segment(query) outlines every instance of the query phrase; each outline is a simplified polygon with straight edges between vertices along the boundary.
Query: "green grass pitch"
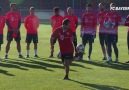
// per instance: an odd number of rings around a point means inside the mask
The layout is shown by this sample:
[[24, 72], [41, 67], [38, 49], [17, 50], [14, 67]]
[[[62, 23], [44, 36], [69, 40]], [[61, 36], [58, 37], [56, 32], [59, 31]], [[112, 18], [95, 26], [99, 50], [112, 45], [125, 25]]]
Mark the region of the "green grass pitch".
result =
[[[116, 64], [114, 63], [108, 64], [104, 61], [101, 60], [103, 56], [102, 53], [99, 42], [98, 35], [97, 33], [97, 36], [93, 45], [93, 50], [91, 58], [93, 60], [89, 61], [85, 60], [87, 59], [88, 45], [86, 47], [86, 53], [84, 57], [84, 61], [74, 61], [70, 68], [70, 74], [69, 76], [71, 80], [67, 81], [63, 80], [64, 74], [64, 68], [62, 64], [61, 65], [61, 60], [56, 58], [56, 55], [59, 50], [58, 43], [56, 43], [55, 48], [55, 52], [54, 54], [55, 58], [50, 59], [48, 57], [50, 53], [50, 47], [49, 40], [51, 33], [51, 29], [50, 25], [41, 24], [38, 30], [39, 30], [38, 54], [41, 58], [34, 58], [33, 42], [32, 44], [31, 42], [30, 53], [30, 58], [28, 59], [20, 59], [18, 58], [18, 54], [16, 48], [16, 44], [14, 40], [11, 44], [11, 47], [9, 53], [9, 59], [0, 61], [0, 90], [129, 90], [129, 64], [125, 64], [125, 62], [129, 59], [126, 40], [127, 34], [127, 27], [121, 26], [119, 28], [119, 43], [118, 41], [119, 57], [120, 63]], [[26, 56], [26, 44], [25, 42], [26, 32], [24, 27], [22, 23], [21, 30], [21, 35], [22, 39], [21, 42], [22, 51], [22, 55]], [[5, 53], [6, 37], [6, 33], [7, 29], [5, 26], [4, 37], [4, 44], [2, 45], [2, 49], [0, 53], [0, 58], [3, 58]], [[79, 26], [77, 30], [78, 43], [81, 43], [81, 39], [79, 34], [80, 26]], [[115, 59], [114, 56], [114, 50], [113, 53], [113, 60]]]

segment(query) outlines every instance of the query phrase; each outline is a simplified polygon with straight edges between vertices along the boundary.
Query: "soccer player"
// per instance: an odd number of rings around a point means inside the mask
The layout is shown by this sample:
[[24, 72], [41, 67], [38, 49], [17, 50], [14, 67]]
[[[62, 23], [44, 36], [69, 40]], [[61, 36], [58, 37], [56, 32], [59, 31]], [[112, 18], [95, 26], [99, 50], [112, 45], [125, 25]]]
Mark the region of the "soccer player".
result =
[[[129, 55], [129, 15], [128, 15], [125, 21], [124, 25], [127, 26], [128, 26], [127, 33], [127, 40], [128, 52]], [[125, 63], [129, 63], [129, 61], [128, 61]]]
[[[3, 43], [3, 31], [5, 24], [5, 18], [6, 17], [2, 16], [2, 8], [0, 6], [0, 52], [1, 50], [1, 46]], [[0, 57], [0, 59], [1, 59], [1, 58]]]
[[[82, 39], [82, 43], [84, 46], [85, 47], [87, 42], [88, 44], [89, 42], [89, 51], [87, 60], [90, 60], [91, 55], [92, 51], [92, 43], [94, 43], [94, 40], [96, 36], [96, 32], [97, 22], [97, 18], [96, 13], [95, 15], [92, 11], [92, 5], [91, 4], [87, 4], [86, 7], [87, 13], [86, 13], [82, 15], [81, 24], [81, 32], [80, 32]], [[83, 57], [83, 53], [80, 57], [81, 60]]]
[[64, 19], [68, 18], [70, 21], [70, 29], [72, 30], [73, 34], [73, 41], [75, 52], [75, 56], [77, 56], [77, 52], [76, 48], [77, 44], [77, 39], [76, 30], [78, 26], [78, 17], [77, 16], [73, 14], [73, 11], [71, 7], [68, 7], [67, 10], [67, 14], [68, 15], [64, 16]]
[[107, 60], [106, 53], [107, 49], [106, 48], [107, 44], [106, 43], [106, 35], [107, 31], [104, 26], [104, 20], [105, 16], [107, 13], [107, 11], [105, 11], [105, 7], [103, 3], [99, 3], [99, 7], [100, 11], [97, 16], [99, 23], [99, 38], [102, 51], [104, 56], [102, 60]]
[[8, 53], [10, 49], [10, 46], [11, 42], [13, 39], [14, 38], [17, 44], [17, 48], [19, 56], [19, 58], [23, 58], [23, 56], [21, 54], [21, 46], [20, 42], [21, 38], [20, 33], [21, 19], [20, 13], [18, 12], [17, 11], [17, 7], [16, 3], [11, 3], [10, 5], [11, 11], [7, 13], [5, 17], [6, 21], [6, 24], [8, 28], [7, 37], [7, 38], [6, 53], [4, 59], [7, 59], [8, 57]]
[[27, 53], [26, 58], [29, 58], [29, 54], [30, 46], [31, 41], [33, 40], [34, 46], [34, 57], [38, 57], [37, 53], [37, 49], [38, 37], [38, 31], [37, 30], [39, 26], [39, 20], [37, 16], [35, 16], [35, 8], [34, 7], [30, 7], [30, 11], [29, 9], [30, 15], [27, 16], [24, 21], [24, 25], [26, 29], [27, 33], [26, 37], [26, 41], [27, 45], [26, 48], [27, 52], [26, 50]]
[[69, 29], [70, 25], [70, 20], [68, 19], [64, 19], [62, 23], [62, 26], [58, 28], [52, 33], [51, 38], [51, 46], [52, 48], [54, 44], [53, 39], [57, 38], [59, 43], [60, 50], [62, 62], [63, 62], [65, 69], [65, 74], [66, 74], [64, 78], [64, 80], [68, 80], [69, 79], [68, 74], [69, 76], [69, 69], [71, 62], [72, 64], [73, 59], [74, 47], [73, 48], [72, 38], [73, 34], [71, 29]]
[[[118, 59], [118, 50], [117, 46], [118, 38], [118, 25], [119, 25], [121, 21], [121, 17], [120, 14], [115, 11], [116, 10], [112, 10], [106, 14], [104, 22], [111, 22], [112, 23], [112, 27], [107, 29], [107, 45], [108, 49], [107, 47], [108, 51], [108, 61], [106, 62], [112, 62], [112, 57], [111, 53], [112, 55], [112, 50], [111, 46], [113, 46], [116, 58], [115, 61], [116, 64], [119, 60]], [[110, 7], [115, 7], [115, 5], [116, 4], [112, 3], [111, 2]]]
[[[51, 15], [50, 21], [52, 29], [52, 34], [54, 32], [56, 28], [60, 27], [62, 25], [63, 17], [59, 14], [60, 10], [59, 7], [55, 7], [54, 10], [55, 13], [52, 17]], [[54, 44], [52, 48], [51, 46], [51, 53], [49, 57], [50, 58], [54, 57], [53, 56], [54, 50]], [[55, 38], [53, 41], [55, 45], [57, 39]]]

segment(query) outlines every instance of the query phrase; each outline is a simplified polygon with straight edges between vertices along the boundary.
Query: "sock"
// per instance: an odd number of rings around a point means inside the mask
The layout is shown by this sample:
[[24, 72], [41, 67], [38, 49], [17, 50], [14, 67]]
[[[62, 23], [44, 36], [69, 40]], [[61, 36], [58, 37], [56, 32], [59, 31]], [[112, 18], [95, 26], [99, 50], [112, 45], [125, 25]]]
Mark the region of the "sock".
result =
[[26, 54], [29, 55], [29, 50], [26, 50]]
[[4, 54], [7, 55], [8, 55], [8, 53]]
[[109, 59], [113, 59], [109, 56], [108, 57]]
[[104, 57], [106, 57], [106, 54], [104, 54]]
[[18, 52], [19, 55], [21, 55], [21, 52]]
[[68, 75], [65, 75], [65, 77], [68, 77]]
[[37, 55], [37, 51], [38, 50], [34, 49], [34, 55]]

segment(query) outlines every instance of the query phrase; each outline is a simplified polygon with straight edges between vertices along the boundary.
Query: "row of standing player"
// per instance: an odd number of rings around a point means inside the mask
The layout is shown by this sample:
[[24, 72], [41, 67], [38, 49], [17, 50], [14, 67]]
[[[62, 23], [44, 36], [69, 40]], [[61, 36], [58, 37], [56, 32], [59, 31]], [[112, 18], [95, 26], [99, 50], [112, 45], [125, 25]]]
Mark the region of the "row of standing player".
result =
[[[92, 50], [92, 43], [93, 43], [96, 36], [97, 19], [97, 17], [100, 24], [99, 27], [99, 31], [100, 43], [102, 47], [102, 50], [104, 54], [104, 56], [103, 60], [105, 60], [107, 59], [106, 54], [106, 50], [108, 53], [108, 61], [106, 62], [112, 62], [111, 53], [112, 52], [111, 45], [113, 45], [116, 57], [115, 62], [118, 62], [118, 50], [117, 46], [118, 30], [118, 25], [120, 24], [121, 20], [121, 16], [115, 11], [108, 11], [110, 12], [104, 11], [104, 6], [101, 2], [99, 5], [100, 10], [101, 10], [98, 16], [92, 12], [92, 6], [91, 4], [87, 4], [86, 7], [87, 12], [86, 13], [82, 15], [81, 24], [81, 28], [80, 32], [82, 40], [82, 44], [83, 44], [85, 48], [87, 42], [88, 44], [89, 42], [89, 49], [88, 60], [90, 60], [90, 58]], [[55, 11], [55, 15], [51, 17], [50, 22], [51, 20], [51, 25], [53, 29], [52, 34], [50, 39], [51, 47], [51, 55], [48, 57], [53, 57], [54, 47], [54, 45], [56, 41], [57, 38], [59, 43], [60, 48], [61, 58], [65, 68], [65, 75], [64, 79], [69, 79], [68, 74], [69, 76], [69, 70], [71, 62], [72, 64], [73, 58], [73, 48], [72, 43], [73, 41], [75, 52], [75, 58], [77, 53], [78, 53], [76, 49], [77, 41], [76, 33], [76, 29], [78, 25], [77, 17], [73, 14], [71, 7], [67, 8], [67, 15], [64, 17], [60, 16], [59, 13], [59, 8], [55, 8], [54, 11]], [[112, 28], [108, 28], [108, 29], [104, 27], [104, 23], [109, 21], [114, 23], [114, 24]], [[70, 26], [67, 22], [65, 25], [64, 21], [62, 26], [62, 22], [63, 18], [64, 20], [66, 19], [70, 21]], [[83, 54], [79, 55], [77, 55], [77, 59], [80, 60], [84, 59], [83, 58]], [[111, 5], [110, 3], [110, 7], [114, 7], [116, 5], [112, 3]], [[107, 50], [105, 49], [105, 45], [107, 46]], [[68, 29], [68, 26], [71, 28]], [[71, 34], [71, 30], [72, 32], [72, 37]]]
[[[84, 46], [85, 47], [87, 42], [88, 44], [89, 42], [89, 47], [88, 60], [91, 60], [92, 46], [92, 42], [93, 44], [94, 40], [96, 37], [97, 20], [98, 18], [99, 24], [99, 37], [102, 50], [103, 54], [104, 55], [103, 60], [107, 60], [106, 52], [107, 50], [108, 57], [108, 61], [106, 62], [112, 62], [112, 54], [111, 56], [112, 50], [111, 45], [113, 45], [114, 50], [116, 57], [115, 62], [118, 62], [118, 50], [117, 46], [118, 36], [118, 25], [119, 25], [121, 21], [121, 17], [120, 14], [113, 10], [109, 11], [105, 11], [105, 9], [104, 4], [100, 3], [99, 6], [100, 11], [97, 15], [92, 12], [92, 6], [91, 4], [87, 4], [86, 9], [87, 13], [83, 14], [82, 17], [81, 22], [81, 26], [80, 35], [82, 39], [82, 43]], [[73, 34], [73, 42], [75, 50], [75, 56], [77, 60], [82, 60], [83, 58], [83, 54], [79, 55], [79, 56], [77, 55], [78, 53], [76, 49], [77, 43], [76, 29], [78, 25], [78, 21], [77, 16], [74, 15], [72, 10], [71, 7], [68, 7], [67, 10], [67, 15], [63, 17], [60, 15], [59, 14], [59, 8], [55, 8], [54, 11], [55, 11], [55, 15], [51, 17], [50, 22], [51, 20], [52, 32], [54, 32], [55, 28], [57, 28], [61, 26], [62, 25], [62, 21], [64, 18], [68, 18], [70, 21], [70, 29], [72, 30]], [[105, 28], [104, 23], [109, 21], [115, 24], [113, 26], [112, 28]], [[51, 55], [48, 57], [53, 57], [54, 47], [54, 45], [51, 48]], [[115, 7], [115, 4], [111, 2], [110, 7]], [[54, 40], [54, 44], [55, 44], [56, 40], [56, 37]]]
[[[95, 34], [96, 34], [97, 18], [98, 16], [98, 21], [100, 22], [99, 29], [99, 34], [100, 42], [102, 49], [104, 55], [103, 60], [105, 60], [107, 59], [106, 54], [106, 50], [104, 44], [105, 42], [108, 47], [107, 49], [108, 55], [109, 62], [110, 61], [112, 61], [111, 54], [112, 50], [111, 49], [111, 43], [113, 45], [116, 57], [116, 63], [118, 60], [118, 49], [116, 43], [117, 43], [118, 35], [118, 25], [121, 21], [121, 17], [120, 16], [117, 12], [112, 10], [110, 13], [104, 10], [104, 4], [100, 3], [99, 6], [100, 11], [97, 17], [93, 12], [92, 14], [92, 6], [88, 6], [87, 11], [87, 13], [82, 16], [81, 25], [81, 30], [82, 42], [85, 47], [86, 45], [86, 43], [89, 42], [89, 49], [88, 60], [90, 60], [90, 58], [92, 50], [92, 43], [94, 42]], [[17, 6], [13, 4], [10, 4], [11, 10], [11, 11], [6, 14], [5, 19], [1, 16], [1, 26], [0, 34], [1, 39], [0, 46], [3, 42], [3, 39], [2, 41], [3, 36], [3, 32], [4, 24], [6, 18], [6, 23], [8, 27], [8, 31], [7, 38], [8, 41], [6, 47], [6, 54], [4, 58], [7, 58], [8, 56], [8, 52], [10, 48], [10, 44], [13, 38], [12, 35], [16, 36], [15, 35], [15, 33], [18, 33], [17, 38], [15, 38], [15, 39], [17, 43], [17, 48], [19, 55], [19, 57], [23, 57], [21, 54], [20, 39], [20, 33], [19, 31], [21, 22], [20, 19], [20, 15], [17, 11], [16, 13]], [[67, 15], [64, 17], [60, 16], [59, 13], [59, 8], [55, 8], [54, 11], [55, 11], [55, 15], [51, 17], [50, 21], [51, 23], [52, 29], [52, 33], [58, 26], [59, 28], [62, 24], [62, 20], [67, 17], [70, 21], [70, 29], [72, 29], [73, 35], [73, 42], [75, 50], [75, 54], [77, 54], [76, 45], [77, 47], [77, 42], [76, 29], [78, 25], [78, 20], [77, 16], [74, 15], [71, 8], [69, 7], [67, 10]], [[34, 48], [35, 56], [37, 56], [37, 44], [38, 42], [37, 29], [39, 25], [39, 22], [37, 17], [36, 16], [34, 17], [30, 17], [32, 18], [36, 21], [32, 22], [35, 23], [36, 24], [32, 24], [31, 20], [30, 22], [25, 19], [25, 26], [27, 30], [27, 35], [26, 39], [27, 45], [27, 56], [25, 57], [29, 57], [29, 46], [32, 38], [34, 43]], [[109, 20], [116, 23], [116, 25], [110, 30], [106, 30], [103, 24], [104, 22], [104, 20]], [[51, 49], [51, 53], [50, 57], [53, 57], [54, 47], [54, 45]], [[110, 6], [113, 7], [116, 5], [112, 3]], [[35, 34], [32, 36], [28, 35], [30, 34]], [[33, 13], [34, 14], [33, 10], [29, 10]], [[79, 58], [77, 59], [82, 59], [82, 56]], [[110, 39], [106, 41], [107, 38], [109, 38]], [[56, 40], [56, 38], [54, 41], [55, 44]], [[30, 23], [31, 23], [31, 25], [27, 25]], [[30, 30], [33, 29], [35, 30]], [[15, 32], [14, 34], [12, 33]], [[111, 35], [106, 35], [109, 34]], [[14, 17], [15, 16], [17, 17]], [[34, 19], [35, 18], [37, 19]], [[112, 42], [109, 42], [110, 41]], [[106, 43], [107, 42], [109, 43]]]
[[[3, 30], [6, 22], [7, 28], [8, 26], [7, 37], [7, 41], [5, 54], [4, 59], [7, 59], [8, 57], [8, 53], [10, 49], [10, 46], [11, 42], [13, 39], [14, 38], [16, 42], [17, 46], [18, 54], [19, 58], [24, 58], [21, 53], [21, 46], [20, 42], [21, 38], [20, 34], [21, 18], [20, 14], [21, 13], [17, 12], [17, 4], [15, 3], [11, 3], [10, 6], [11, 11], [10, 11], [7, 13], [6, 13], [5, 17], [1, 15], [0, 16], [0, 48], [2, 43], [3, 45]], [[38, 31], [37, 30], [39, 26], [39, 20], [37, 16], [35, 16], [35, 11], [34, 7], [30, 7], [30, 11], [29, 9], [30, 15], [27, 16], [24, 21], [24, 25], [26, 29], [27, 34], [26, 35], [26, 42], [27, 44], [26, 49], [27, 53], [26, 58], [29, 58], [29, 54], [30, 44], [33, 39], [34, 47], [34, 57], [38, 57], [37, 52], [38, 35]], [[1, 7], [0, 9], [0, 13], [2, 11]]]
[[[61, 16], [58, 14], [59, 15], [55, 15], [54, 20], [51, 16], [51, 24], [53, 28], [56, 28], [52, 25], [55, 25], [57, 23], [57, 25], [59, 25], [56, 29], [52, 29], [54, 30], [51, 36], [51, 40], [50, 38], [51, 44], [51, 53], [50, 57], [52, 57], [54, 50], [54, 42], [53, 42], [57, 37], [58, 39], [60, 48], [61, 56], [65, 69], [66, 74], [64, 78], [65, 79], [70, 79], [68, 78], [69, 70], [69, 66], [72, 62], [73, 56], [73, 47], [71, 42], [71, 37], [75, 36], [73, 40], [75, 39], [74, 46], [76, 47], [77, 43], [76, 34], [75, 32], [78, 25], [78, 20], [72, 17], [76, 17], [75, 15], [73, 16], [72, 9], [70, 8], [69, 7], [67, 11], [71, 13], [71, 15], [70, 16], [68, 12], [68, 15], [64, 17], [66, 17], [66, 19], [62, 18], [64, 19], [62, 23], [62, 20], [57, 16]], [[99, 35], [100, 37], [100, 42], [102, 46], [102, 49], [104, 53], [104, 59], [106, 56], [106, 51], [104, 47], [105, 37], [106, 37], [108, 56], [108, 62], [112, 62], [111, 53], [111, 45], [113, 45], [115, 51], [116, 59], [115, 61], [118, 62], [118, 50], [116, 44], [117, 44], [118, 32], [118, 26], [121, 20], [121, 18], [119, 14], [115, 11], [105, 12], [104, 10], [104, 6], [102, 3], [98, 5], [101, 11], [98, 15], [98, 19], [100, 23]], [[13, 38], [16, 40], [17, 44], [17, 49], [19, 54], [19, 58], [23, 58], [23, 56], [21, 54], [20, 37], [20, 33], [19, 28], [20, 30], [21, 21], [20, 14], [17, 12], [16, 11], [17, 7], [16, 4], [10, 4], [11, 10], [11, 11], [6, 14], [5, 19], [6, 23], [8, 27], [8, 31], [7, 38], [8, 41], [6, 47], [6, 54], [4, 58], [8, 58], [8, 52], [10, 48], [10, 44]], [[92, 11], [92, 6], [91, 4], [87, 4], [86, 9], [87, 9], [87, 13], [86, 13], [82, 16], [81, 25], [81, 32], [82, 42], [85, 47], [87, 42], [89, 42], [89, 53], [88, 58], [90, 61], [90, 57], [92, 50], [92, 43], [94, 42], [95, 34], [96, 36], [97, 17]], [[38, 40], [37, 29], [39, 25], [39, 21], [37, 17], [34, 14], [34, 9], [32, 6], [30, 9], [30, 15], [27, 16], [24, 24], [27, 31], [26, 41], [27, 43], [27, 59], [29, 56], [29, 46], [31, 42], [32, 38], [33, 39], [35, 52], [35, 57], [39, 57], [37, 55], [37, 46]], [[110, 20], [115, 23], [114, 27], [107, 30], [103, 27], [103, 23]], [[59, 13], [59, 8], [55, 8], [55, 14]], [[110, 7], [114, 7], [115, 6], [112, 2], [112, 4], [110, 4]], [[78, 58], [81, 59], [82, 59], [83, 55], [82, 55]], [[76, 49], [76, 48], [75, 47], [75, 51], [77, 54]], [[106, 32], [101, 32], [101, 30], [104, 31]], [[70, 29], [69, 27], [70, 25]], [[74, 26], [74, 30], [73, 28]]]

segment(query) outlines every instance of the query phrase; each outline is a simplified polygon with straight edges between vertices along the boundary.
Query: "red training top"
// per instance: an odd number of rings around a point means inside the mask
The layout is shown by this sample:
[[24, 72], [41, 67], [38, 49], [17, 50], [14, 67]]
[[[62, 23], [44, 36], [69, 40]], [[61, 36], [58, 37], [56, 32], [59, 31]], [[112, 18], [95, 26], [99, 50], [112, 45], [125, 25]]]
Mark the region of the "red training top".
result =
[[58, 15], [53, 15], [50, 19], [50, 20], [52, 27], [52, 31], [53, 33], [55, 29], [59, 27], [61, 27], [63, 19], [64, 18], [60, 15], [56, 16]]
[[39, 26], [39, 20], [37, 16], [33, 15], [29, 15], [25, 18], [24, 23], [24, 25], [26, 29], [28, 34], [37, 34], [37, 30]]
[[129, 34], [129, 15], [128, 15], [125, 21], [124, 25], [127, 26], [128, 26], [127, 31]]
[[85, 34], [87, 34], [92, 35], [96, 33], [97, 23], [97, 18], [96, 14], [92, 13], [86, 13], [82, 15], [81, 24], [81, 31]]
[[[9, 24], [11, 25], [12, 29], [17, 30], [19, 29], [18, 26], [19, 19], [21, 19], [20, 13], [19, 12], [15, 12], [11, 11], [7, 13], [5, 17], [6, 20], [9, 20]], [[12, 31], [11, 30], [8, 26], [8, 31]]]
[[52, 37], [57, 38], [58, 38], [59, 46], [60, 46], [60, 50], [61, 54], [67, 54], [75, 52], [74, 51], [74, 49], [72, 41], [72, 36], [73, 34], [71, 29], [69, 29], [66, 31], [63, 30], [62, 27], [57, 28], [52, 34]]
[[69, 16], [71, 15], [67, 15], [63, 18], [66, 19], [67, 17], [70, 21], [70, 30], [71, 28], [72, 32], [76, 32], [76, 23], [78, 23], [78, 17], [74, 15]]
[[107, 13], [107, 11], [103, 11], [99, 12], [97, 16], [99, 23], [99, 33], [107, 33], [107, 31], [104, 26], [104, 22], [105, 16]]
[[5, 17], [0, 15], [0, 34], [3, 34], [3, 30], [5, 25]]
[[[121, 17], [119, 13], [115, 12], [108, 12], [105, 17], [105, 18], [104, 22], [111, 21], [109, 22], [116, 23], [120, 24], [121, 20]], [[118, 32], [118, 25], [116, 25], [110, 29], [107, 29], [107, 33], [110, 34], [116, 34], [117, 36]]]

